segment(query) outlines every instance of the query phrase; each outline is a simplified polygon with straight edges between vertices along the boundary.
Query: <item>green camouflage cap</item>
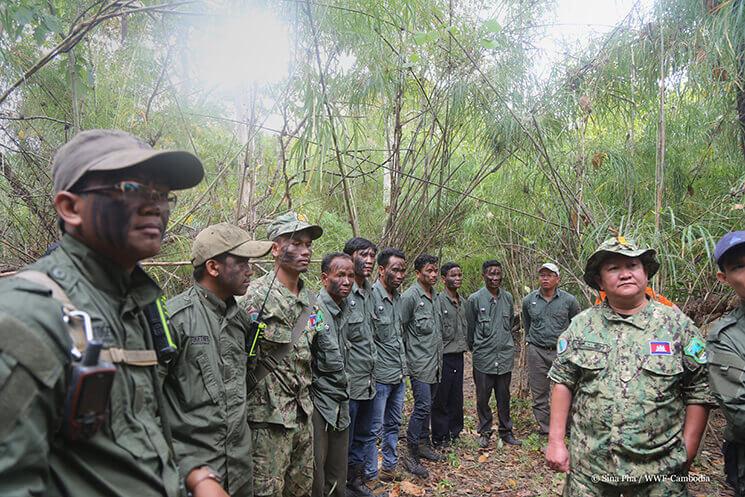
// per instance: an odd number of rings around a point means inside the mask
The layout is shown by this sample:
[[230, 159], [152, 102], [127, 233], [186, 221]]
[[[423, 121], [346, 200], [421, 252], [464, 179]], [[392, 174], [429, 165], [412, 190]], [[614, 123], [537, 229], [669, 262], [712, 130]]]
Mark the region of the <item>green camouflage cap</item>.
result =
[[245, 231], [229, 223], [220, 223], [206, 227], [198, 234], [193, 243], [191, 253], [191, 260], [194, 267], [200, 266], [208, 260], [221, 254], [226, 253], [239, 257], [257, 258], [269, 253], [273, 242], [251, 240], [250, 235]]
[[583, 277], [584, 281], [591, 287], [597, 290], [600, 290], [596, 280], [599, 276], [600, 267], [603, 261], [609, 256], [613, 254], [619, 254], [631, 258], [639, 257], [642, 262], [646, 270], [649, 279], [658, 271], [660, 265], [656, 258], [656, 251], [648, 248], [640, 248], [631, 240], [626, 239], [622, 236], [617, 236], [606, 240], [599, 246], [587, 260]]
[[124, 169], [135, 166], [139, 166], [166, 180], [170, 190], [178, 190], [193, 187], [201, 181], [204, 175], [203, 167], [199, 159], [193, 154], [183, 151], [175, 151], [155, 150], [147, 143], [128, 133], [118, 130], [94, 129], [80, 132], [58, 150], [53, 159], [52, 167], [54, 188], [55, 192], [67, 191], [75, 185], [86, 173], [94, 171], [111, 171]]
[[303, 231], [307, 231], [313, 240], [321, 237], [323, 233], [323, 229], [317, 225], [309, 224], [304, 216], [291, 211], [274, 219], [267, 228], [267, 237], [272, 241], [276, 240], [279, 236]]

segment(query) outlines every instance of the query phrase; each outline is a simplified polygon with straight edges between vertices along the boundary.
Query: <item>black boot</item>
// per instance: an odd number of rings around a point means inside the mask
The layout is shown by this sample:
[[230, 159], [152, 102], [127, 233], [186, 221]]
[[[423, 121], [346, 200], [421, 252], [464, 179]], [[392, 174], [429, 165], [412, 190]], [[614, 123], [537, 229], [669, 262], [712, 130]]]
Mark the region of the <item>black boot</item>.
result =
[[405, 469], [414, 475], [422, 479], [428, 479], [429, 475], [427, 469], [422, 466], [419, 459], [418, 446], [409, 443], [407, 453], [403, 460]]
[[420, 442], [418, 448], [418, 452], [419, 456], [430, 461], [439, 462], [443, 460], [442, 456], [433, 451], [432, 447], [426, 442]]
[[364, 484], [362, 476], [363, 470], [363, 466], [356, 465], [348, 468], [348, 473], [346, 490], [345, 495], [347, 497], [375, 497], [374, 493]]

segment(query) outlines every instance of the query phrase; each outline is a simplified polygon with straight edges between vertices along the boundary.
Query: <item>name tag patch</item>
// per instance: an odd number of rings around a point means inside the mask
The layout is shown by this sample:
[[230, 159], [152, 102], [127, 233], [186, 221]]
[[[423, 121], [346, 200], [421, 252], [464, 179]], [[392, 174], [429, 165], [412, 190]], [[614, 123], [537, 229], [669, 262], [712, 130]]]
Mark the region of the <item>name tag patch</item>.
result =
[[194, 336], [190, 337], [190, 343], [193, 345], [208, 345], [210, 342], [210, 337], [208, 336]]
[[650, 355], [672, 355], [672, 350], [670, 342], [664, 341], [650, 341]]

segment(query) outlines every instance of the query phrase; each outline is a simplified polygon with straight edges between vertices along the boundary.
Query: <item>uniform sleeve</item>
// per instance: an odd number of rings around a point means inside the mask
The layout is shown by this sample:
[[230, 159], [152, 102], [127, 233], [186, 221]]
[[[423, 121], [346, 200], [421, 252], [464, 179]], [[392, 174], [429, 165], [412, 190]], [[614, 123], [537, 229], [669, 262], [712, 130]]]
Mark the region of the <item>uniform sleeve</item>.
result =
[[467, 335], [466, 337], [469, 350], [472, 351], [473, 349], [474, 336], [475, 334], [476, 320], [474, 308], [475, 303], [474, 302], [473, 297], [469, 297], [465, 304], [465, 309], [467, 329]]
[[413, 298], [410, 293], [406, 292], [401, 298], [400, 310], [401, 314], [401, 321], [404, 326], [408, 323], [413, 320], [414, 316], [414, 311], [415, 307], [414, 303]]
[[745, 439], [745, 359], [738, 349], [730, 336], [724, 331], [719, 334], [718, 340], [709, 342], [707, 347], [709, 379], [713, 393], [720, 406], [729, 426], [735, 438], [741, 440]]
[[581, 368], [570, 360], [572, 353], [572, 330], [574, 323], [572, 323], [566, 331], [561, 334], [557, 342], [557, 355], [548, 374], [549, 379], [557, 383], [565, 385], [573, 391], [575, 388], [581, 372]]
[[530, 329], [531, 322], [530, 315], [528, 311], [529, 307], [529, 300], [527, 296], [522, 301], [521, 317], [526, 337]]
[[576, 298], [577, 297], [571, 296], [568, 316], [570, 320], [575, 316], [581, 312], [581, 310], [578, 302]]
[[[0, 441], [0, 496], [48, 495], [50, 442], [54, 437], [54, 430], [59, 424], [59, 411], [56, 407], [63, 398], [64, 368], [60, 358], [32, 331], [26, 328], [17, 320], [0, 314], [0, 334], [14, 337], [15, 346], [9, 349], [4, 346], [0, 356]], [[35, 361], [28, 360], [31, 353], [36, 357]]]
[[683, 345], [684, 353], [684, 366], [683, 397], [687, 405], [696, 404], [702, 404], [716, 406], [716, 402], [709, 387], [707, 373], [705, 349], [705, 344], [697, 327], [685, 316], [680, 315], [687, 321], [683, 335], [685, 338]]

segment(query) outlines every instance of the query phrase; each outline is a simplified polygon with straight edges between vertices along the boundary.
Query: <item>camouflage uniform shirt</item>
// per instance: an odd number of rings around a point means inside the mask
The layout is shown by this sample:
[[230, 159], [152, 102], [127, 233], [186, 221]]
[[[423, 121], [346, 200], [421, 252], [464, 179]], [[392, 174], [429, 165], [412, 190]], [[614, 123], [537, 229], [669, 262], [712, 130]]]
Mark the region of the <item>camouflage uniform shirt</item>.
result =
[[344, 337], [349, 316], [349, 310], [345, 300], [340, 307], [323, 288], [318, 295], [319, 312], [323, 315], [324, 326], [316, 332], [311, 346], [313, 378], [311, 388], [311, 395], [314, 403], [314, 407], [321, 415], [327, 424], [339, 431], [346, 429], [350, 423], [348, 386], [345, 368], [346, 345]]
[[[176, 497], [182, 490], [178, 470], [162, 427], [160, 412], [160, 383], [155, 366], [137, 366], [119, 363], [111, 391], [108, 416], [100, 431], [90, 438], [74, 442], [65, 441], [60, 431], [65, 396], [69, 387], [72, 343], [63, 315], [61, 303], [51, 297], [48, 289], [19, 278], [8, 278], [0, 282], [0, 336], [16, 338], [0, 348], [0, 496], [42, 495], [46, 497], [64, 495], [79, 497], [100, 496]], [[104, 349], [113, 347], [131, 350], [152, 350], [150, 331], [142, 309], [162, 295], [158, 286], [139, 266], [130, 274], [69, 235], [64, 235], [58, 249], [27, 268], [47, 274], [59, 285], [76, 308], [90, 314], [94, 336], [103, 341]]]
[[345, 334], [346, 342], [346, 370], [349, 386], [350, 398], [354, 400], [368, 400], [374, 398], [376, 394], [374, 372], [376, 351], [372, 325], [372, 317], [374, 310], [374, 304], [372, 294], [372, 286], [366, 279], [363, 288], [354, 283], [352, 292], [347, 299], [349, 310], [349, 319]]
[[714, 395], [722, 408], [727, 424], [724, 435], [726, 440], [740, 444], [745, 443], [745, 303], [717, 321], [711, 329], [707, 338], [708, 367], [709, 379]]
[[571, 470], [586, 475], [613, 475], [641, 480], [647, 475], [670, 475], [680, 472], [687, 459], [683, 438], [685, 407], [690, 404], [712, 404], [713, 400], [709, 392], [699, 332], [690, 319], [666, 306], [650, 301], [642, 311], [628, 317], [619, 316], [606, 303], [589, 309], [577, 315], [559, 339], [557, 349], [558, 353], [548, 377], [572, 390], [571, 437], [569, 446]]
[[391, 298], [380, 281], [376, 281], [372, 289], [373, 312], [372, 317], [372, 326], [376, 349], [376, 359], [374, 373], [376, 382], [384, 384], [397, 384], [401, 382], [406, 374], [406, 356], [402, 338], [402, 331], [400, 313], [400, 296], [398, 292]]
[[410, 377], [425, 383], [433, 384], [441, 381], [443, 348], [439, 307], [435, 304], [437, 295], [433, 288], [431, 299], [417, 281], [401, 296], [401, 316], [403, 327], [403, 336], [406, 352], [406, 359]]
[[233, 296], [224, 301], [198, 283], [191, 288], [168, 301], [167, 305], [171, 320], [171, 331], [179, 354], [168, 366], [164, 388], [167, 408], [166, 412], [172, 427], [174, 446], [183, 476], [195, 468], [205, 464], [222, 477], [225, 488], [234, 493], [251, 480], [251, 436], [246, 417], [246, 331], [250, 323], [247, 314], [237, 306]]
[[[281, 362], [277, 368], [258, 384], [248, 397], [248, 421], [256, 423], [272, 423], [288, 428], [298, 428], [297, 416], [300, 411], [309, 419], [314, 405], [310, 397], [311, 371], [310, 363], [311, 359], [310, 345], [317, 327], [322, 325], [313, 314], [304, 332], [293, 345], [293, 349]], [[266, 324], [263, 337], [259, 342], [257, 355], [264, 354], [283, 343], [290, 343], [293, 329], [305, 306], [310, 306], [312, 296], [301, 279], [299, 295], [295, 295], [274, 278], [274, 270], [255, 280], [250, 284], [246, 297], [240, 304], [253, 313], [260, 309], [266, 298], [262, 319]]]

